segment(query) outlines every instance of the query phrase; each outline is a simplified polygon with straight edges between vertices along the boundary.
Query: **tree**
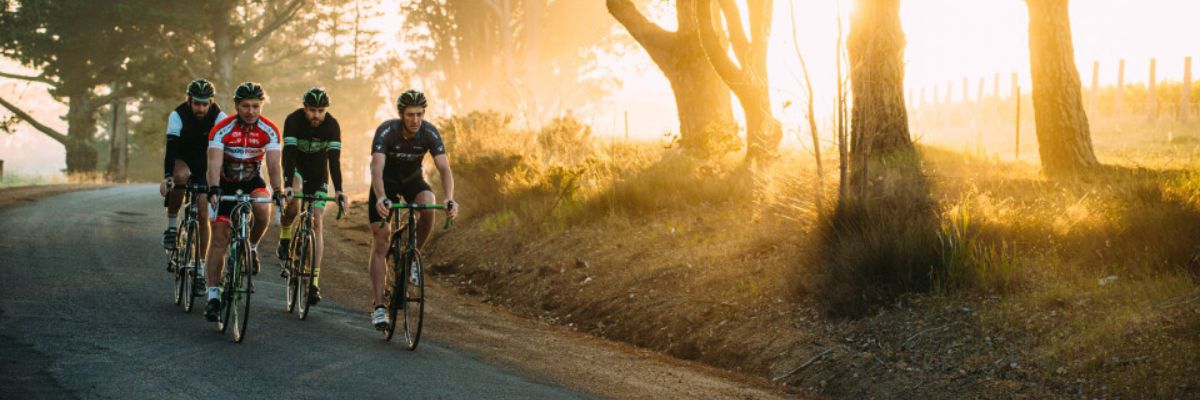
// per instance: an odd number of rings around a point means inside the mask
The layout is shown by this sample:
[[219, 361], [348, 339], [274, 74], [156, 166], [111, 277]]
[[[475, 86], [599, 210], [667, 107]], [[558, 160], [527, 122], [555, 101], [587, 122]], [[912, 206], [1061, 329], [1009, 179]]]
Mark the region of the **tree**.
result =
[[766, 61], [767, 57], [767, 46], [772, 24], [773, 0], [747, 0], [749, 23], [749, 38], [742, 24], [741, 15], [737, 5], [731, 0], [700, 0], [696, 7], [696, 21], [714, 21], [712, 10], [713, 1], [719, 4], [735, 60], [731, 58], [727, 49], [716, 30], [717, 25], [698, 22], [700, 41], [708, 59], [725, 84], [737, 97], [742, 105], [747, 125], [747, 159], [762, 161], [773, 159], [782, 138], [782, 126], [772, 113]]
[[60, 132], [35, 119], [18, 105], [0, 98], [0, 105], [41, 132], [65, 146], [67, 171], [72, 173], [96, 171], [97, 166], [96, 133], [97, 111], [113, 102], [135, 95], [130, 83], [145, 73], [139, 67], [144, 65], [140, 59], [153, 55], [147, 48], [147, 25], [137, 23], [144, 15], [139, 12], [152, 9], [145, 1], [95, 2], [79, 0], [28, 0], [17, 2], [0, 0], [0, 52], [25, 66], [42, 71], [37, 76], [30, 76], [0, 72], [0, 77], [44, 84], [52, 96], [68, 105], [66, 133]]
[[1087, 117], [1083, 107], [1080, 77], [1075, 64], [1067, 0], [1026, 0], [1029, 16], [1029, 33], [1033, 102], [1035, 114], [1035, 122], [1040, 156], [1045, 174], [1053, 176], [1073, 175], [1098, 167], [1099, 163], [1094, 154]]
[[[655, 24], [642, 15], [630, 0], [607, 0], [607, 6], [609, 11], [629, 32], [644, 49], [669, 81], [675, 98], [680, 127], [680, 144], [685, 148], [701, 146], [709, 140], [707, 132], [712, 129], [734, 129], [729, 90], [711, 65], [699, 39], [700, 32], [695, 10], [700, 0], [677, 0], [675, 6], [678, 29], [674, 32], [668, 31]], [[710, 25], [714, 24], [710, 19], [700, 19]]]
[[850, 125], [850, 161], [849, 194], [854, 195], [866, 195], [884, 172], [881, 168], [916, 167], [903, 163], [883, 163], [892, 158], [906, 158], [915, 151], [909, 131], [903, 86], [905, 37], [899, 21], [899, 0], [857, 0], [847, 42], [850, 70], [852, 101], [852, 111]]

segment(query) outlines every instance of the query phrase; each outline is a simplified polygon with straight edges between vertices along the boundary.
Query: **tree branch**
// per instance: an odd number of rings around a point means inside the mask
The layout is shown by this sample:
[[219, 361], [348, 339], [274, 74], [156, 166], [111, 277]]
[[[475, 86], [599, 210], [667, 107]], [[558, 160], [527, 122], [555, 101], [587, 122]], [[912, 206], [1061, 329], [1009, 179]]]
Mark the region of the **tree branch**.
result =
[[258, 50], [273, 33], [289, 21], [296, 13], [301, 8], [307, 4], [307, 0], [294, 0], [284, 6], [282, 11], [277, 14], [275, 18], [261, 28], [259, 32], [239, 45], [234, 47], [234, 53], [238, 59], [242, 54], [252, 54]]
[[[718, 0], [722, 11], [723, 17], [726, 22], [728, 32], [728, 36], [733, 46], [734, 52], [741, 60], [751, 49], [750, 43], [741, 21], [740, 12], [736, 4], [733, 0]], [[703, 1], [700, 3], [705, 3], [708, 1]], [[753, 27], [753, 21], [751, 26]]]
[[90, 99], [86, 104], [88, 108], [93, 108], [93, 109], [102, 107], [116, 100], [128, 97], [135, 91], [129, 86], [122, 87], [113, 89], [109, 94]]
[[664, 29], [650, 21], [638, 11], [635, 5], [629, 0], [606, 0], [607, 9], [614, 18], [625, 27], [638, 43], [642, 45], [653, 58], [657, 59], [670, 49], [675, 38], [675, 34]]
[[191, 65], [191, 61], [190, 57], [184, 57], [176, 52], [169, 39], [160, 29], [157, 33], [170, 54], [175, 57], [180, 59], [183, 66], [193, 78], [198, 78], [204, 75], [198, 73]]
[[68, 145], [70, 140], [68, 136], [57, 131], [39, 122], [27, 113], [0, 97], [0, 105], [6, 108], [18, 117], [28, 123], [36, 129], [47, 135], [53, 139], [64, 145]]
[[[699, 34], [701, 43], [714, 69], [726, 84], [737, 94], [744, 85], [743, 72], [730, 58], [724, 46], [722, 46], [713, 24], [698, 23]], [[698, 21], [713, 21], [711, 0], [700, 0], [696, 9], [696, 17]]]
[[5, 78], [23, 80], [27, 81], [47, 84], [53, 86], [57, 85], [58, 83], [50, 79], [45, 77], [44, 75], [34, 76], [21, 75], [0, 71], [0, 78]]

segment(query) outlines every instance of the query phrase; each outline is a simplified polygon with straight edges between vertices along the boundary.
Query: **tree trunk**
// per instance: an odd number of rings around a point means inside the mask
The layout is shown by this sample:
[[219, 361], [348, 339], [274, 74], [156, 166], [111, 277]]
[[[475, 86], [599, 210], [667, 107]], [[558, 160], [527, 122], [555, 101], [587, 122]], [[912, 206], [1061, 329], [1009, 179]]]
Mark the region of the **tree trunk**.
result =
[[1099, 163], [1094, 155], [1087, 116], [1083, 106], [1080, 77], [1075, 64], [1067, 0], [1027, 0], [1030, 26], [1029, 30], [1031, 71], [1033, 85], [1032, 91], [1036, 131], [1043, 170], [1047, 175], [1056, 176], [1074, 175], [1098, 167]]
[[232, 98], [232, 92], [235, 86], [233, 75], [233, 71], [237, 56], [234, 46], [233, 35], [228, 19], [232, 10], [232, 5], [224, 1], [210, 6], [210, 18], [213, 45], [212, 76], [218, 95], [226, 92], [226, 98]]
[[697, 148], [710, 141], [709, 133], [716, 129], [732, 129], [734, 124], [729, 90], [714, 70], [701, 46], [696, 25], [695, 14], [696, 0], [677, 0], [676, 7], [679, 29], [675, 32], [666, 31], [646, 19], [636, 8], [630, 0], [607, 0], [607, 9], [630, 33], [647, 52], [671, 84], [676, 103], [680, 126], [681, 148]]
[[849, 192], [853, 195], [861, 195], [868, 192], [869, 188], [885, 171], [873, 169], [902, 167], [904, 163], [887, 165], [886, 160], [898, 156], [904, 158], [914, 152], [909, 130], [903, 90], [905, 37], [899, 20], [899, 0], [859, 0], [856, 4], [847, 44], [849, 58], [852, 100]]
[[123, 182], [127, 180], [128, 176], [127, 171], [128, 153], [126, 105], [123, 100], [114, 100], [112, 104], [111, 120], [109, 121], [110, 141], [110, 155], [108, 169], [107, 169], [109, 180], [115, 182]]
[[67, 118], [68, 128], [67, 135], [69, 140], [64, 144], [66, 155], [67, 173], [91, 173], [97, 171], [98, 154], [93, 144], [97, 122], [94, 108], [90, 107], [91, 96], [86, 93], [78, 93], [68, 97], [68, 107]]

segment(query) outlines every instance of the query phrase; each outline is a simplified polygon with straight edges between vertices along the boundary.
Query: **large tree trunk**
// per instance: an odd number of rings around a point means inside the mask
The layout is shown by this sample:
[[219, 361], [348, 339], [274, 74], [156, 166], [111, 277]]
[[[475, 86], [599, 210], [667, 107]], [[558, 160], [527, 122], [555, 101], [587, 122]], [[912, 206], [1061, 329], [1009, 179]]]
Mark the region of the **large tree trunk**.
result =
[[768, 39], [770, 34], [773, 5], [773, 0], [749, 0], [747, 4], [749, 17], [749, 36], [743, 28], [741, 16], [736, 4], [731, 0], [699, 0], [696, 6], [696, 21], [721, 21], [712, 14], [714, 4], [719, 4], [727, 30], [727, 35], [737, 62], [730, 58], [727, 47], [717, 32], [721, 24], [698, 24], [701, 45], [714, 69], [728, 88], [736, 95], [743, 107], [747, 124], [747, 161], [764, 161], [773, 159], [782, 138], [782, 125], [774, 116], [771, 106], [766, 60]]
[[93, 145], [97, 123], [95, 109], [90, 106], [91, 96], [85, 92], [68, 96], [68, 109], [67, 116], [68, 129], [67, 134], [68, 140], [64, 145], [66, 154], [67, 173], [89, 173], [97, 171], [98, 154]]
[[898, 157], [902, 159], [914, 152], [909, 130], [903, 89], [905, 37], [899, 19], [899, 0], [858, 0], [847, 43], [849, 57], [852, 100], [849, 192], [853, 195], [860, 195], [869, 191], [869, 187], [879, 181], [875, 178], [884, 173], [881, 168], [902, 167], [908, 163], [900, 162], [891, 164], [879, 162]]
[[675, 99], [680, 126], [681, 146], [685, 148], [701, 147], [709, 141], [709, 133], [717, 129], [732, 129], [734, 123], [731, 108], [731, 97], [728, 89], [714, 70], [700, 44], [695, 16], [696, 0], [677, 0], [676, 7], [679, 28], [677, 32], [666, 31], [649, 21], [639, 13], [630, 0], [607, 0], [608, 10], [632, 35], [647, 52], [671, 84]]
[[1040, 155], [1044, 172], [1051, 176], [1072, 175], [1098, 167], [1099, 163], [1094, 155], [1087, 116], [1084, 110], [1081, 94], [1081, 81], [1075, 64], [1067, 0], [1027, 0], [1029, 15], [1029, 31], [1033, 102], [1035, 114], [1035, 123]]
[[127, 180], [128, 176], [127, 165], [128, 167], [128, 145], [126, 105], [124, 100], [114, 100], [111, 105], [112, 109], [111, 118], [109, 122], [110, 143], [110, 153], [109, 164], [107, 170], [108, 176], [110, 181], [119, 182], [123, 182]]

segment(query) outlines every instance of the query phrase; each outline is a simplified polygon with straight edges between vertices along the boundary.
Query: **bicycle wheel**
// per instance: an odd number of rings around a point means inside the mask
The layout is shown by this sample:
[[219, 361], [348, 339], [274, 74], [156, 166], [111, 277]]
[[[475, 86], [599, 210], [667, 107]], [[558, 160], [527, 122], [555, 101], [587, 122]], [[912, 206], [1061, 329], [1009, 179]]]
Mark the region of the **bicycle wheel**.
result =
[[173, 278], [173, 304], [180, 305], [184, 295], [185, 268], [187, 265], [187, 249], [183, 247], [187, 242], [187, 229], [181, 229], [176, 237], [175, 245], [173, 250], [168, 251], [168, 261], [171, 267]]
[[185, 243], [184, 271], [180, 289], [182, 293], [182, 305], [184, 313], [190, 313], [194, 305], [195, 295], [195, 291], [194, 287], [196, 283], [198, 275], [197, 266], [199, 262], [198, 256], [199, 252], [199, 246], [198, 223], [194, 220], [190, 220], [186, 225], [184, 230], [189, 238]]
[[300, 242], [296, 250], [296, 254], [297, 260], [301, 260], [297, 266], [297, 277], [296, 281], [297, 289], [296, 294], [297, 314], [298, 318], [302, 320], [306, 319], [310, 307], [309, 300], [309, 296], [312, 289], [312, 283], [314, 264], [313, 238], [311, 233], [306, 232], [300, 238]]
[[218, 330], [222, 333], [226, 332], [230, 324], [231, 311], [232, 309], [231, 304], [235, 290], [234, 282], [240, 274], [240, 258], [239, 254], [243, 251], [237, 243], [230, 246], [223, 272], [223, 279], [221, 285], [221, 297], [222, 309], [219, 314], [218, 323]]
[[396, 254], [397, 244], [393, 243], [391, 250], [389, 250], [386, 261], [385, 278], [384, 282], [386, 307], [387, 314], [390, 322], [387, 327], [383, 332], [385, 341], [390, 341], [394, 334], [396, 325], [396, 318], [402, 303], [402, 298], [403, 288], [398, 285], [402, 285], [403, 279], [396, 279], [400, 274], [402, 261]]
[[423, 270], [419, 252], [414, 250], [406, 258], [405, 269], [403, 277], [403, 283], [404, 302], [402, 307], [405, 327], [404, 333], [408, 350], [415, 350], [419, 341], [422, 329], [424, 301], [423, 282]]
[[[233, 334], [235, 342], [239, 343], [243, 341], [245, 337], [250, 309], [251, 289], [252, 274], [250, 270], [252, 263], [250, 251], [244, 251], [238, 256], [241, 260], [239, 267], [241, 269], [235, 271], [235, 289], [233, 295], [233, 299], [231, 304], [234, 329]], [[249, 249], [248, 243], [243, 242], [242, 247]]]
[[297, 302], [296, 292], [298, 291], [297, 283], [298, 281], [297, 272], [297, 263], [295, 255], [296, 244], [293, 242], [289, 247], [288, 253], [289, 255], [288, 260], [284, 261], [285, 287], [285, 294], [286, 312], [290, 313], [295, 310]]

